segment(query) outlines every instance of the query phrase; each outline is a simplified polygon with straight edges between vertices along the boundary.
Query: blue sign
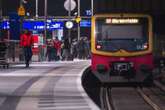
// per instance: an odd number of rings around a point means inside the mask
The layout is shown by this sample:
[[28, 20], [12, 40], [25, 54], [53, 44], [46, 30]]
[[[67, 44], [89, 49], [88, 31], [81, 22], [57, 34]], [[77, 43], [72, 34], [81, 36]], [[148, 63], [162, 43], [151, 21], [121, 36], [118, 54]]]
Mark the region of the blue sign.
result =
[[43, 30], [44, 28], [44, 22], [42, 21], [24, 21], [23, 24], [23, 29], [34, 30]]
[[64, 22], [52, 22], [46, 26], [48, 27], [46, 28], [51, 29], [62, 29], [64, 26]]
[[80, 27], [91, 27], [91, 21], [89, 20], [81, 20], [80, 23]]
[[2, 21], [0, 25], [0, 29], [9, 29], [10, 25], [9, 27], [9, 22], [7, 21]]
[[[45, 22], [43, 21], [24, 21], [23, 24], [23, 29], [36, 30], [44, 30], [45, 28]], [[47, 29], [51, 30], [62, 29], [64, 27], [64, 23], [62, 22], [57, 22], [53, 21], [51, 22], [47, 22]]]
[[[45, 22], [43, 21], [23, 21], [23, 29], [34, 30], [44, 30], [45, 24]], [[53, 21], [51, 22], [47, 22], [47, 29], [51, 30], [62, 29], [64, 27], [64, 23], [62, 22], [57, 21], [59, 22], [57, 22]], [[0, 23], [0, 29], [10, 29], [10, 25], [9, 21], [2, 21], [2, 23]]]
[[86, 16], [91, 16], [92, 14], [91, 10], [85, 10], [86, 14]]
[[17, 13], [10, 13], [9, 18], [9, 23], [10, 29], [9, 27], [10, 33], [10, 39], [13, 40], [19, 40], [20, 38], [20, 18]]

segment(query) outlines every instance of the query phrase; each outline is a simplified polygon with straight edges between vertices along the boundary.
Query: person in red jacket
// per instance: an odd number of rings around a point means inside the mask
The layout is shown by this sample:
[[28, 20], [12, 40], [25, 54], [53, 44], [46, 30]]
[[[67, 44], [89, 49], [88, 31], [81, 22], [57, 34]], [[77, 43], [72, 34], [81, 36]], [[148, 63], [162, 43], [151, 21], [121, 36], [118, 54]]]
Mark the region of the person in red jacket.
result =
[[55, 55], [56, 53], [55, 58], [56, 56], [55, 60], [60, 60], [61, 54], [61, 44], [62, 44], [60, 40], [59, 40], [57, 36], [54, 40], [54, 47], [56, 51]]
[[33, 45], [32, 33], [31, 32], [26, 30], [20, 37], [20, 46], [23, 48], [25, 60], [26, 67], [29, 67], [29, 61], [31, 60], [32, 56], [32, 43]]

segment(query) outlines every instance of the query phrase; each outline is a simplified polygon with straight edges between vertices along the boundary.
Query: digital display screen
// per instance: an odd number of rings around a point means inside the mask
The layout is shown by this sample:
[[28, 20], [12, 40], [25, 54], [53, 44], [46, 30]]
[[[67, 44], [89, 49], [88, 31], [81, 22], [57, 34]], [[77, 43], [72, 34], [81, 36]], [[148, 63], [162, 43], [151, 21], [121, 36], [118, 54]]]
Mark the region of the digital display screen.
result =
[[107, 18], [105, 22], [107, 23], [114, 24], [134, 24], [139, 23], [139, 19], [133, 18], [117, 18], [119, 19], [115, 18]]
[[128, 18], [129, 17], [123, 18], [119, 18], [115, 17], [109, 18], [110, 17], [106, 18], [97, 18], [96, 21], [96, 32], [98, 32], [97, 37], [100, 39], [101, 36], [101, 39], [140, 39], [144, 37], [146, 37], [148, 28], [148, 19], [146, 18], [130, 18], [132, 17]]

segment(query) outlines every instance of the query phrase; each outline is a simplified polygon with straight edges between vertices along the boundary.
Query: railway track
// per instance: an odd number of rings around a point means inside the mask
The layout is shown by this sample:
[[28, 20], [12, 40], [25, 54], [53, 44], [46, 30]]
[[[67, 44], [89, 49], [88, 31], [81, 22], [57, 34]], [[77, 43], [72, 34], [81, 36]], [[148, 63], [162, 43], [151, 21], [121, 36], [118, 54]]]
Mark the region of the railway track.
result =
[[158, 106], [146, 93], [142, 90], [144, 89], [138, 88], [137, 89], [138, 92], [145, 101], [147, 103], [154, 109], [152, 110], [162, 110], [160, 106], [159, 108], [159, 104]]
[[101, 106], [101, 110], [114, 110], [114, 109], [111, 98], [110, 92], [110, 88], [107, 88], [101, 87], [100, 92], [100, 98]]
[[151, 98], [150, 97], [146, 92], [146, 91], [141, 88], [115, 88], [101, 87], [100, 90], [100, 96], [101, 110], [165, 110], [165, 109], [162, 109], [159, 104], [155, 103], [155, 101]]
[[165, 92], [161, 90], [162, 89], [155, 87], [151, 87], [153, 88], [145, 88], [141, 89], [142, 93], [143, 91], [144, 93], [153, 103], [153, 105], [151, 102], [151, 104], [155, 109], [156, 110], [165, 110]]

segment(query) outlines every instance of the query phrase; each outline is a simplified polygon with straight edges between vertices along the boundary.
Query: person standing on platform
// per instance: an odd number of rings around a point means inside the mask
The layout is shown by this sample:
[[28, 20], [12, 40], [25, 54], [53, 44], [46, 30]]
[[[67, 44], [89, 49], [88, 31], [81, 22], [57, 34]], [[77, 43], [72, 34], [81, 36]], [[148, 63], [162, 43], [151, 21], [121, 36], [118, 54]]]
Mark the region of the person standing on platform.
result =
[[61, 44], [62, 44], [60, 40], [59, 40], [57, 36], [54, 40], [54, 43], [55, 53], [56, 51], [55, 55], [55, 59], [56, 61], [60, 60], [61, 56]]
[[27, 29], [20, 37], [20, 46], [23, 48], [25, 60], [26, 67], [29, 67], [29, 61], [31, 60], [32, 56], [32, 48], [33, 40], [31, 31], [27, 31]]
[[63, 44], [63, 54], [62, 52], [63, 56], [62, 54], [63, 58], [62, 60], [69, 60], [70, 50], [70, 46], [69, 39], [67, 38], [65, 38]]

